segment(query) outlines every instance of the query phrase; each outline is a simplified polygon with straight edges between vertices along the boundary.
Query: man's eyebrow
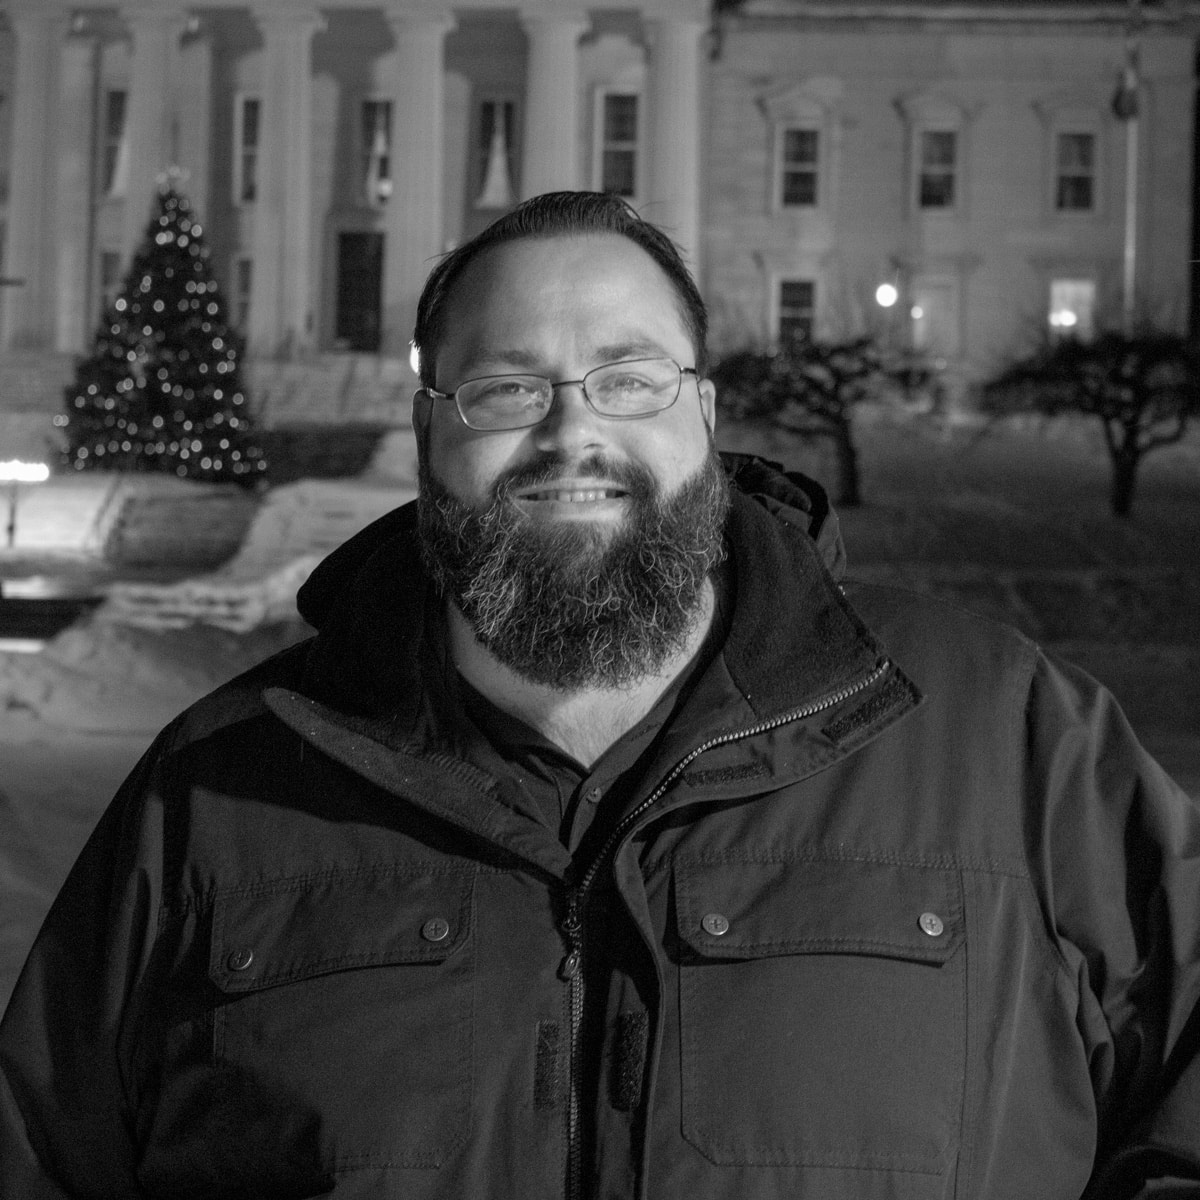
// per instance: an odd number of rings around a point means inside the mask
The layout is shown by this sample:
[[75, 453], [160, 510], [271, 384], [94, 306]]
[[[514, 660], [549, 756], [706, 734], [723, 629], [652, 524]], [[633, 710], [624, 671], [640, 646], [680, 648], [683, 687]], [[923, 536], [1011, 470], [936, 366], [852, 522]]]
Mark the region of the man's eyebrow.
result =
[[492, 350], [487, 353], [471, 359], [468, 368], [473, 375], [503, 372], [509, 372], [515, 369], [536, 372], [540, 365], [540, 359], [533, 351], [516, 348], [508, 348], [497, 350]]
[[662, 345], [645, 338], [598, 346], [594, 353], [597, 360], [604, 363], [633, 359], [652, 357], [670, 357]]

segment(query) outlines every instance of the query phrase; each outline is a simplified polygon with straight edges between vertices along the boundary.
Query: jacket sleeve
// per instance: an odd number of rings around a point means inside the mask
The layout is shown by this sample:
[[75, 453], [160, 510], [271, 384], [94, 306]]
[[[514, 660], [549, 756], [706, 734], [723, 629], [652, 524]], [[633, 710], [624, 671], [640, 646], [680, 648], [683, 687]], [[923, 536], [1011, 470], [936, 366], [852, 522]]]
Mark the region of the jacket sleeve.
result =
[[1079, 1030], [1086, 1044], [1097, 1108], [1098, 1146], [1088, 1200], [1126, 1200], [1130, 1197], [1200, 1197], [1200, 805], [1179, 788], [1138, 742], [1113, 697], [1082, 670], [1041, 658], [1033, 675], [1026, 717], [1029, 756], [1026, 786], [1027, 848], [1050, 933], [1077, 985]]
[[37, 936], [0, 1025], [0, 1195], [9, 1200], [138, 1196], [131, 1111], [120, 1046], [124, 1017], [146, 965], [153, 938], [161, 891], [161, 808], [151, 800], [156, 748], [152, 748], [122, 787], [84, 847]]

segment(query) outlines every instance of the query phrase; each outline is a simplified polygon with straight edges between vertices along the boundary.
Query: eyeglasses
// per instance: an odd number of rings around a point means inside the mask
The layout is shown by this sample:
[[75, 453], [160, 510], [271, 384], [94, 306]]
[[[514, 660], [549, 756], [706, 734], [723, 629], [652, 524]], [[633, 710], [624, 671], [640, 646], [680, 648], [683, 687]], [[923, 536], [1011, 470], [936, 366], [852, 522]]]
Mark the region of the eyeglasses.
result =
[[556, 388], [578, 384], [590, 409], [601, 417], [616, 420], [643, 418], [672, 407], [679, 395], [683, 375], [698, 376], [695, 368], [682, 368], [671, 358], [652, 358], [604, 364], [588, 372], [581, 380], [552, 381], [542, 376], [511, 374], [481, 377], [463, 382], [453, 393], [443, 393], [427, 387], [416, 392], [440, 400], [453, 398], [460, 417], [467, 427], [477, 431], [513, 430], [537, 425], [549, 414]]

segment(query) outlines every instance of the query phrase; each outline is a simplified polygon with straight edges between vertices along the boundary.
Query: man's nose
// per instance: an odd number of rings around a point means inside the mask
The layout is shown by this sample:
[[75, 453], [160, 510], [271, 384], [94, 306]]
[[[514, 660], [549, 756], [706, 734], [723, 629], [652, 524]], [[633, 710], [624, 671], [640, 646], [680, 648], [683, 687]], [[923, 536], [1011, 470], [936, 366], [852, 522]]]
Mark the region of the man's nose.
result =
[[541, 449], [565, 449], [577, 451], [604, 442], [603, 419], [588, 406], [581, 382], [556, 383], [550, 409], [546, 416], [534, 429], [535, 444]]

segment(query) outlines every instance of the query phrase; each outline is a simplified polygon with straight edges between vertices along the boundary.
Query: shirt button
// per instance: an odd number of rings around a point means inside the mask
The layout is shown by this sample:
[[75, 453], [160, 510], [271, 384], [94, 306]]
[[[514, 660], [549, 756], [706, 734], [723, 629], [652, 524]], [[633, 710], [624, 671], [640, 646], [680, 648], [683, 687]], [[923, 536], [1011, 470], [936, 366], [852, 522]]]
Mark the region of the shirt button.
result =
[[236, 972], [240, 972], [249, 968], [253, 961], [254, 957], [253, 951], [248, 948], [238, 948], [229, 953], [226, 962], [229, 969]]
[[421, 928], [421, 935], [425, 940], [436, 943], [442, 941], [449, 935], [450, 929], [449, 921], [440, 917], [434, 917], [426, 921]]
[[584, 794], [584, 798], [588, 803], [595, 804], [599, 802], [603, 794], [601, 787], [593, 787]]
[[939, 937], [944, 931], [944, 924], [941, 918], [937, 914], [930, 912], [921, 913], [919, 920], [920, 927], [925, 934], [932, 937]]
[[704, 931], [713, 936], [720, 937], [729, 932], [730, 924], [729, 919], [721, 913], [707, 913], [702, 919], [701, 924]]

